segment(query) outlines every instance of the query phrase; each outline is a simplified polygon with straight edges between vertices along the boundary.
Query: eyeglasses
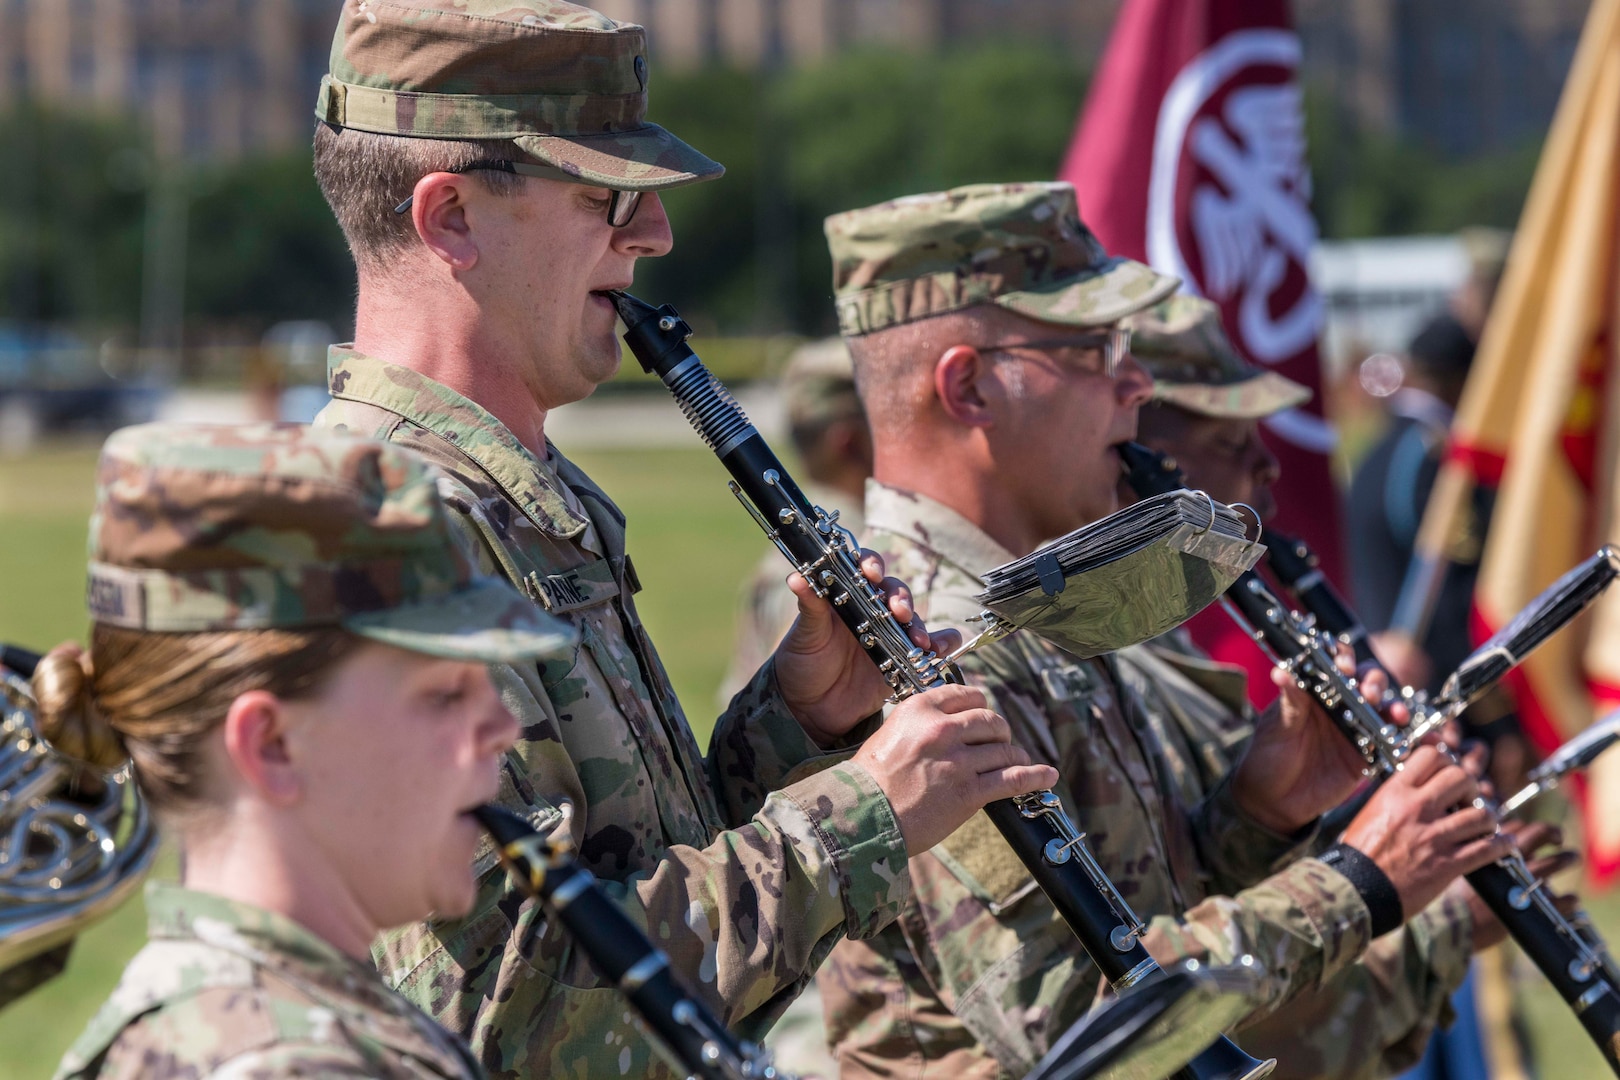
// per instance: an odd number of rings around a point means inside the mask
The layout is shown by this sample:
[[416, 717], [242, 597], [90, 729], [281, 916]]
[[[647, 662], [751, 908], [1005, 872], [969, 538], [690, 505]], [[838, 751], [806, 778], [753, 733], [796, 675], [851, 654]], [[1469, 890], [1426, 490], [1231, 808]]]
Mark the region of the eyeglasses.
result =
[[[556, 167], [506, 160], [475, 163], [446, 171], [459, 174], [477, 170], [491, 170], [593, 186], [599, 186]], [[611, 189], [606, 216], [608, 223], [615, 228], [622, 228], [631, 222], [639, 205], [643, 192]], [[414, 201], [414, 193], [393, 209], [396, 215], [408, 212]]]
[[994, 346], [981, 347], [979, 351], [985, 353], [1003, 352], [1017, 350], [1031, 350], [1048, 354], [1061, 361], [1065, 358], [1058, 355], [1070, 350], [1087, 351], [1100, 351], [1103, 360], [1101, 373], [1111, 378], [1115, 376], [1120, 362], [1129, 354], [1132, 335], [1131, 329], [1117, 326], [1104, 331], [1059, 338], [1007, 343]]

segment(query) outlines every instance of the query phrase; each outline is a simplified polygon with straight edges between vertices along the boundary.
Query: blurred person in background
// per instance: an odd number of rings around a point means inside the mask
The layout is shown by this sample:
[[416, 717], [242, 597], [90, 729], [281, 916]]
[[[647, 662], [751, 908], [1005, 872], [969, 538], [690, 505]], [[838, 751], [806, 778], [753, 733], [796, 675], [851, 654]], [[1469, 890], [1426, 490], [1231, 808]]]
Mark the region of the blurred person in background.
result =
[[1512, 238], [1508, 230], [1477, 226], [1463, 229], [1458, 233], [1469, 267], [1467, 278], [1449, 298], [1448, 308], [1476, 344], [1480, 341], [1502, 277]]
[[[864, 485], [872, 470], [871, 436], [854, 384], [848, 349], [839, 337], [803, 344], [793, 352], [778, 383], [792, 444], [802, 469], [796, 477], [812, 502], [838, 514], [840, 523], [856, 534], [861, 529]], [[718, 694], [722, 708], [765, 661], [798, 615], [798, 602], [787, 586], [782, 554], [773, 547], [764, 554], [753, 578], [743, 587], [736, 615], [734, 655]]]
[[383, 927], [465, 913], [475, 897], [472, 857], [489, 846], [470, 810], [496, 797], [516, 724], [491, 683], [485, 664], [552, 659], [571, 651], [574, 633], [502, 580], [478, 572], [437, 499], [437, 470], [407, 449], [300, 428], [149, 425], [115, 433], [102, 452], [90, 542], [90, 645], [63, 644], [40, 661], [33, 679], [40, 733], [61, 753], [101, 771], [132, 761], [140, 793], [184, 855], [180, 884], [148, 883], [149, 942], [126, 968], [118, 987], [62, 1062], [59, 1079], [364, 1076], [476, 1079], [484, 1075], [467, 1047], [385, 985], [370, 962], [370, 944]]
[[[1387, 399], [1388, 427], [1355, 470], [1349, 494], [1351, 568], [1355, 601], [1368, 629], [1374, 632], [1389, 629], [1415, 547], [1418, 532], [1446, 446], [1449, 427], [1475, 353], [1475, 341], [1455, 315], [1445, 311], [1429, 319], [1405, 349], [1403, 385]], [[1420, 644], [1429, 661], [1428, 689], [1435, 690], [1469, 653], [1469, 613], [1489, 515], [1489, 501], [1482, 492], [1448, 550], [1450, 564], [1427, 632]]]

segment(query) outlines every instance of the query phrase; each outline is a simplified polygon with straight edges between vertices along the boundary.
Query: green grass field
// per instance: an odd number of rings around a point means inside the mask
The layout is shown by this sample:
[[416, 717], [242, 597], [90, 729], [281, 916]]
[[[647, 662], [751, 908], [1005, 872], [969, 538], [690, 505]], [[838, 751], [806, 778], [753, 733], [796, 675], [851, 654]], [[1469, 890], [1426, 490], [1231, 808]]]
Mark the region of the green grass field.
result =
[[[618, 500], [630, 519], [629, 548], [645, 586], [639, 604], [702, 742], [707, 738], [714, 696], [731, 650], [731, 618], [738, 589], [766, 544], [726, 490], [723, 471], [708, 452], [696, 447], [677, 451], [598, 452], [579, 456], [580, 463]], [[90, 506], [93, 447], [53, 447], [21, 460], [0, 460], [0, 639], [40, 648], [83, 633], [85, 622], [81, 601], [85, 526]], [[137, 900], [82, 936], [64, 976], [0, 1013], [0, 1080], [42, 1080], [112, 988], [121, 969], [143, 940], [144, 915]], [[1601, 1060], [1570, 1014], [1533, 972], [1521, 993], [1544, 1078], [1569, 1080], [1606, 1075]], [[1620, 941], [1620, 899], [1610, 895], [1591, 905], [1612, 940]], [[165, 860], [158, 871], [172, 873], [172, 860]]]

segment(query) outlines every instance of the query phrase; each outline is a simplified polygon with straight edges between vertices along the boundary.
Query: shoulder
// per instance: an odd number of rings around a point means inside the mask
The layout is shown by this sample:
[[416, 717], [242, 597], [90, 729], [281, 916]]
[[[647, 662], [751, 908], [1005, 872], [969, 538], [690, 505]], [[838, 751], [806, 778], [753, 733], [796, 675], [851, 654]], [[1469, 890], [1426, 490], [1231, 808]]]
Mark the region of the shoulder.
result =
[[105, 1080], [154, 1076], [238, 1078], [361, 1076], [397, 1075], [401, 1062], [429, 1063], [423, 1074], [455, 1076], [468, 1074], [466, 1062], [438, 1042], [422, 1034], [410, 1019], [363, 1005], [341, 994], [329, 1000], [268, 976], [252, 987], [210, 987], [169, 1003], [129, 1024], [111, 1044], [99, 1076]]
[[[348, 1039], [345, 1027], [331, 1009], [274, 981], [268, 984], [208, 986], [183, 993], [128, 1021], [108, 1039], [98, 1068], [90, 1055], [83, 1055], [84, 1069], [77, 1069], [65, 1060], [62, 1075], [96, 1075], [104, 1078], [227, 1075], [241, 1076], [326, 1075], [325, 1068], [291, 1068], [292, 1063], [318, 1065], [348, 1063], [361, 1075], [367, 1061]], [[269, 1071], [240, 1068], [247, 1062], [281, 1061], [284, 1067]]]
[[[194, 941], [166, 941], [147, 946], [131, 963], [117, 988], [62, 1063], [57, 1077], [207, 1076], [247, 1055], [275, 1052], [284, 1056], [303, 1046], [323, 1060], [342, 1058], [363, 1064], [362, 1056], [352, 1045], [346, 1029], [331, 1008], [241, 956]], [[325, 1075], [324, 1072], [278, 1072], [273, 1075]]]

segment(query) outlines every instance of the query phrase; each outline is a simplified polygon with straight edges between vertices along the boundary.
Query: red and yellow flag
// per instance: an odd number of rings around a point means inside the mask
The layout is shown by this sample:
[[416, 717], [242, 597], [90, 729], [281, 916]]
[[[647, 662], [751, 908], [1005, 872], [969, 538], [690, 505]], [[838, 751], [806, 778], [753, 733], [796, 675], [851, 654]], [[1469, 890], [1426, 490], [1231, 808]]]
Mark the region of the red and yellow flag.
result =
[[[1515, 236], [1505, 273], [1454, 423], [1451, 448], [1424, 520], [1419, 553], [1440, 551], [1473, 482], [1496, 485], [1498, 493], [1475, 597], [1476, 632], [1483, 636], [1499, 628], [1553, 580], [1606, 542], [1620, 541], [1620, 484], [1620, 356], [1616, 349], [1616, 302], [1620, 276], [1620, 0], [1596, 0], [1592, 7]], [[1620, 589], [1601, 597], [1593, 613], [1544, 645], [1517, 672], [1511, 682], [1528, 735], [1546, 752], [1620, 704]], [[1584, 790], [1590, 872], [1600, 882], [1620, 871], [1620, 754], [1600, 758]]]

